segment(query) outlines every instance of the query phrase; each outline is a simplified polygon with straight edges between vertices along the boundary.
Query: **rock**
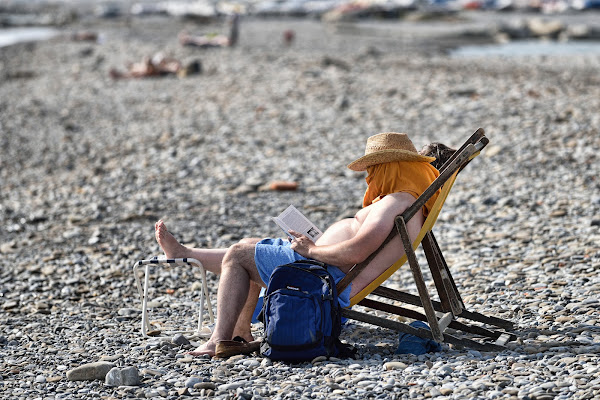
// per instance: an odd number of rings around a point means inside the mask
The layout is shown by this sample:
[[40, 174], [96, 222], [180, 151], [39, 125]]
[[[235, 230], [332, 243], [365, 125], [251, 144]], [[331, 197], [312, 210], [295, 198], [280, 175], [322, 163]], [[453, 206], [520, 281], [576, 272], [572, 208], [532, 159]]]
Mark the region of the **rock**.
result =
[[[199, 383], [195, 383], [192, 387], [197, 390], [207, 389], [214, 390], [216, 389], [216, 387], [215, 383], [211, 382], [197, 382]], [[187, 383], [186, 381], [186, 385], [187, 387]]]
[[99, 379], [103, 380], [111, 369], [115, 367], [114, 363], [99, 361], [101, 362], [88, 363], [75, 368], [67, 372], [67, 379], [70, 381], [77, 381], [94, 380]]
[[106, 375], [105, 380], [105, 384], [109, 386], [136, 386], [140, 385], [140, 380], [138, 371], [136, 367], [131, 366], [121, 369], [117, 367], [113, 367]]
[[118, 315], [121, 316], [131, 317], [141, 315], [141, 311], [139, 309], [131, 308], [122, 308], [118, 310]]
[[436, 370], [436, 375], [441, 376], [448, 376], [452, 374], [453, 373], [453, 369], [452, 367], [448, 365], [443, 365], [445, 366], [442, 366]]
[[10, 253], [14, 253], [17, 249], [17, 242], [15, 241], [12, 241], [8, 242], [0, 244], [0, 253], [6, 254]]
[[190, 345], [190, 341], [182, 334], [178, 333], [179, 334], [174, 335], [171, 342], [179, 346], [185, 346]]
[[6, 311], [16, 309], [19, 305], [19, 303], [20, 302], [11, 300], [6, 302], [2, 305], [2, 309]]
[[202, 379], [198, 377], [189, 377], [185, 382], [185, 387], [190, 388], [195, 388], [193, 387], [197, 384], [201, 384], [202, 383]]
[[385, 370], [403, 370], [407, 368], [407, 365], [401, 362], [386, 362], [383, 367], [384, 367]]
[[311, 362], [313, 364], [319, 363], [327, 360], [327, 357], [325, 356], [317, 356], [319, 357], [315, 357]]
[[243, 387], [244, 385], [248, 385], [248, 381], [237, 381], [239, 382], [235, 382], [219, 385], [217, 390], [222, 391], [236, 390], [239, 388]]

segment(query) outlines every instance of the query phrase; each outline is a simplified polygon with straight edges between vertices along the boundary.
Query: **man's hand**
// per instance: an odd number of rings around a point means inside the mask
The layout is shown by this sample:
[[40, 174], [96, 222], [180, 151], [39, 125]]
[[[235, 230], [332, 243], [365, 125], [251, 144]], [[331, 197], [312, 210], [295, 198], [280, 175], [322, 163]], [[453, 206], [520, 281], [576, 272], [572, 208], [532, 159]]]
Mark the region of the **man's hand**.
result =
[[316, 247], [315, 243], [310, 239], [306, 236], [302, 234], [292, 230], [288, 231], [294, 238], [291, 243], [291, 249], [306, 258], [310, 258], [310, 250], [314, 247]]

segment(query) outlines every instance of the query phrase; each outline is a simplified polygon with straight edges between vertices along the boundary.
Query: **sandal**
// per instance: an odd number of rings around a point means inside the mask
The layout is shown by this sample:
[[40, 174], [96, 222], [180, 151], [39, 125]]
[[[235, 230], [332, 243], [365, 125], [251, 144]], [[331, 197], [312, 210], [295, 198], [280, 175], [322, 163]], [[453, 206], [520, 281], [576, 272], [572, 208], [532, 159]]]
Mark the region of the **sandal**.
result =
[[261, 341], [259, 340], [249, 342], [242, 338], [237, 336], [231, 340], [223, 340], [218, 342], [216, 346], [215, 357], [225, 358], [230, 357], [234, 355], [245, 354], [249, 354], [256, 351], [259, 351]]

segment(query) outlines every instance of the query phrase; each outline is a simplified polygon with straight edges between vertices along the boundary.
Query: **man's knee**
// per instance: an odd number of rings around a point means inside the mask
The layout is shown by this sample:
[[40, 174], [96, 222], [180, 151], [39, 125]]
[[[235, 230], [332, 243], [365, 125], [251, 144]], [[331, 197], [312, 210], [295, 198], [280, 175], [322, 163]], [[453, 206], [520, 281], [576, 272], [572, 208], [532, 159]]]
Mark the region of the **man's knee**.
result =
[[241, 273], [241, 269], [245, 270], [251, 280], [262, 286], [262, 281], [256, 265], [254, 257], [256, 244], [252, 243], [241, 243], [241, 242], [231, 246], [228, 250], [223, 261], [222, 268], [227, 269], [238, 269]]
[[240, 265], [244, 266], [250, 262], [254, 263], [254, 255], [255, 243], [244, 243], [241, 241], [231, 246], [230, 246], [225, 255], [223, 266], [230, 265]]
[[258, 243], [261, 239], [259, 238], [243, 238], [237, 243], [244, 244], [254, 244]]

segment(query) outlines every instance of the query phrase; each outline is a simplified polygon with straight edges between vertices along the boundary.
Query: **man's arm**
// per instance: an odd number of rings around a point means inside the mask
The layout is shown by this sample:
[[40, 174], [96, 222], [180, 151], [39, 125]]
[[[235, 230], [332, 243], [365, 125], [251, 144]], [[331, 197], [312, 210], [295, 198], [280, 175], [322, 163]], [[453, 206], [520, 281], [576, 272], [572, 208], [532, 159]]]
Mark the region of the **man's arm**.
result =
[[[416, 200], [408, 193], [396, 193], [385, 197], [378, 202], [372, 205], [368, 215], [356, 234], [353, 238], [335, 244], [320, 246], [316, 245], [306, 237], [296, 232], [292, 234], [297, 238], [293, 240], [291, 248], [303, 256], [340, 267], [346, 273], [352, 266], [363, 261], [371, 254], [378, 249], [394, 227], [394, 218], [408, 208]], [[419, 231], [422, 224], [422, 218], [415, 217], [408, 223], [414, 226], [410, 231]]]

